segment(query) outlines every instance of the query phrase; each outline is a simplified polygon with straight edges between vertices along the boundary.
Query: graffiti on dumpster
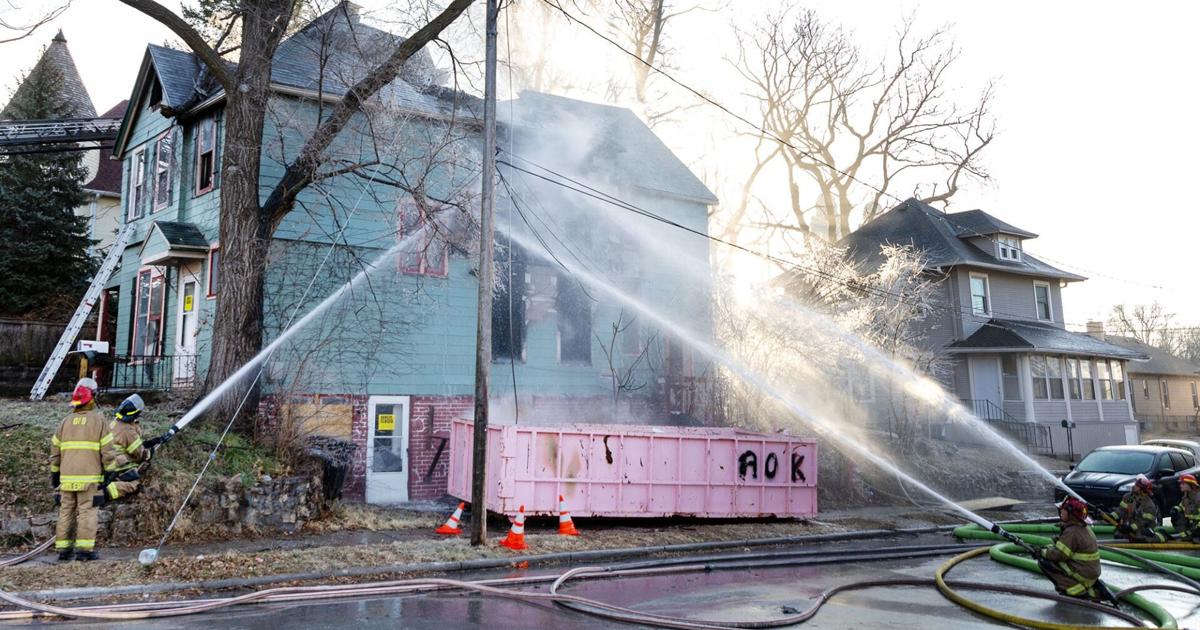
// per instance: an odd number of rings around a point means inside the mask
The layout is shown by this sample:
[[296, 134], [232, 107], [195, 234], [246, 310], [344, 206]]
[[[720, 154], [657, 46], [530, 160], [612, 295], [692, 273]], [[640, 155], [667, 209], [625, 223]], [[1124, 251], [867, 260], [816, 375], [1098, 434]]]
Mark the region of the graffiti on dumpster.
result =
[[[758, 454], [752, 450], [745, 450], [738, 458], [738, 474], [740, 478], [745, 479], [748, 471], [751, 479], [759, 479]], [[802, 468], [806, 455], [798, 453], [791, 453], [791, 482], [806, 482], [807, 480]], [[777, 475], [779, 466], [778, 457], [775, 453], [768, 453], [764, 461], [763, 472], [766, 479], [773, 480]]]

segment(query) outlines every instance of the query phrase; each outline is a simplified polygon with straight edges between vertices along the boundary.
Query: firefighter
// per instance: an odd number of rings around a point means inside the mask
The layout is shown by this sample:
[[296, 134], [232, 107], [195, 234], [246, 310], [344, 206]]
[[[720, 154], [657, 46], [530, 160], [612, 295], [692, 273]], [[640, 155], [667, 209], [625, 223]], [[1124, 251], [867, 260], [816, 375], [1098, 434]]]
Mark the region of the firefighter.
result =
[[114, 438], [113, 446], [117, 452], [123, 456], [125, 461], [114, 470], [106, 475], [108, 482], [105, 487], [105, 493], [109, 501], [128, 496], [137, 491], [140, 485], [140, 477], [139, 466], [151, 458], [153, 450], [143, 443], [139, 422], [141, 413], [145, 410], [144, 400], [137, 394], [132, 394], [121, 403], [115, 414], [115, 419], [110, 423], [109, 428]]
[[1119, 522], [1114, 533], [1127, 538], [1133, 542], [1145, 543], [1164, 542], [1168, 539], [1158, 528], [1161, 519], [1159, 509], [1153, 498], [1153, 483], [1143, 475], [1138, 475], [1131, 490], [1120, 502], [1117, 512]]
[[1179, 504], [1172, 508], [1171, 519], [1176, 532], [1181, 537], [1196, 542], [1200, 542], [1200, 483], [1194, 475], [1189, 473], [1183, 473], [1179, 478], [1181, 497]]
[[1039, 565], [1043, 572], [1055, 585], [1057, 591], [1068, 596], [1100, 600], [1104, 593], [1102, 584], [1097, 583], [1101, 573], [1099, 548], [1095, 536], [1086, 523], [1087, 507], [1084, 501], [1069, 496], [1058, 507], [1061, 534], [1049, 545], [1040, 550]]
[[114, 439], [104, 415], [96, 408], [95, 399], [97, 384], [92, 378], [82, 378], [73, 391], [71, 403], [73, 410], [60, 424], [51, 441], [50, 462], [52, 486], [58, 491], [59, 515], [57, 525], [55, 546], [60, 561], [70, 560], [73, 555], [80, 561], [96, 560], [95, 539], [97, 530], [98, 508], [104, 501], [104, 495], [99, 493], [105, 472], [114, 470], [121, 464], [120, 457], [112, 445]]

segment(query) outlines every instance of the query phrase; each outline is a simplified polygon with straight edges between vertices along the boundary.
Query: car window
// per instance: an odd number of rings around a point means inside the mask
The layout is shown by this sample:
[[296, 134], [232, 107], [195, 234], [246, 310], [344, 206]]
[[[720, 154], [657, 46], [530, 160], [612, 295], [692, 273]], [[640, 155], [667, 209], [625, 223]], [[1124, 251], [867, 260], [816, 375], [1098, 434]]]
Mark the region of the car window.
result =
[[1154, 461], [1154, 454], [1139, 451], [1103, 450], [1090, 453], [1076, 466], [1076, 470], [1082, 472], [1103, 472], [1125, 474], [1130, 475], [1140, 473], [1148, 473], [1152, 468]]
[[1185, 461], [1187, 469], [1196, 466], [1194, 457], [1190, 454], [1184, 454], [1183, 457]]
[[1170, 455], [1172, 462], [1175, 471], [1181, 471], [1189, 467], [1186, 462], [1184, 454], [1180, 453], [1171, 453]]
[[1160, 456], [1160, 460], [1157, 469], [1160, 473], [1167, 474], [1174, 474], [1175, 468], [1168, 454], [1165, 453]]

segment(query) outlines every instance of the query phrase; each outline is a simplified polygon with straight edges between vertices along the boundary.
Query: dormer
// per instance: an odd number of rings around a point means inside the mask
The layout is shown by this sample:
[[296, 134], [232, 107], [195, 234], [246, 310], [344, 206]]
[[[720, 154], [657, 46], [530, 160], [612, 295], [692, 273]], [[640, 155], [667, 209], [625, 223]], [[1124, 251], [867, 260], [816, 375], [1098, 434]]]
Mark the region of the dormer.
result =
[[1014, 262], [1021, 262], [1022, 258], [1022, 239], [1018, 236], [1007, 234], [999, 233], [993, 238], [995, 252], [995, 256], [1001, 261]]

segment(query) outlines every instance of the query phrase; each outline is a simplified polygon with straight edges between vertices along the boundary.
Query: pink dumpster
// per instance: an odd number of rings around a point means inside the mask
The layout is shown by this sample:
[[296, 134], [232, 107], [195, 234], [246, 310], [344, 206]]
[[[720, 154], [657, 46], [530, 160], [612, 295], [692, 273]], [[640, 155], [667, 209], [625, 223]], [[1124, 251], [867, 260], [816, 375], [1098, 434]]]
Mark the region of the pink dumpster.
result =
[[[782, 434], [761, 434], [734, 429], [586, 424], [551, 426], [505, 425], [488, 427], [487, 509], [511, 515], [523, 504], [527, 514], [557, 514], [557, 498], [562, 495], [572, 516], [639, 517], [692, 516], [716, 518], [777, 516], [797, 519], [816, 515], [817, 478], [816, 445], [813, 440]], [[470, 499], [473, 422], [457, 419], [452, 423], [449, 480], [449, 494], [464, 500]]]

